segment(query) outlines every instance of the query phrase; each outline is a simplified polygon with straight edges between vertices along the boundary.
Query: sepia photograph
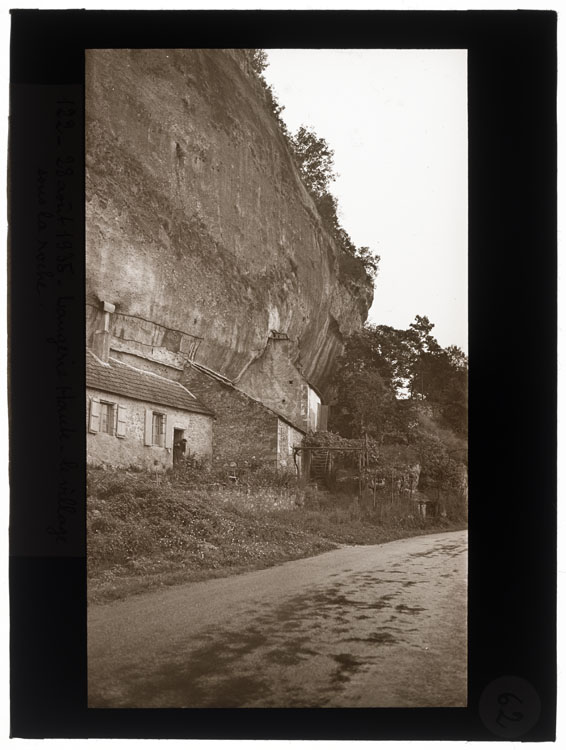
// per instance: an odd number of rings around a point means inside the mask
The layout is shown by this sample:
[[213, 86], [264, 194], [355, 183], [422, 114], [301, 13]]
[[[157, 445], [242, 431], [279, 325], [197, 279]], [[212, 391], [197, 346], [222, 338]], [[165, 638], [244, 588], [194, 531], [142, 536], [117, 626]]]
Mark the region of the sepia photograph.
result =
[[87, 595], [88, 708], [228, 708], [467, 707], [468, 647], [468, 118], [467, 49], [85, 49]]
[[557, 221], [556, 12], [548, 11], [118, 10], [12, 10], [10, 16], [8, 179], [8, 296], [10, 735], [17, 738], [166, 739], [193, 741], [553, 741], [556, 736], [556, 447]]

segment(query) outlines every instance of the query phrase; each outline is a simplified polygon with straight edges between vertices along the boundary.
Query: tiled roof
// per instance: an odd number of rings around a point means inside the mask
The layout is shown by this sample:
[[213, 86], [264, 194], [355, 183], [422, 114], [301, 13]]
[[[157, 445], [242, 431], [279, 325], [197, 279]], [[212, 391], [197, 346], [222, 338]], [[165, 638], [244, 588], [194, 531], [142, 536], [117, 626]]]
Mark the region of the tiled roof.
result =
[[87, 386], [115, 394], [150, 403], [172, 407], [178, 409], [214, 416], [198, 399], [179, 383], [151, 373], [139, 370], [115, 359], [111, 358], [108, 364], [104, 363], [91, 353], [87, 351], [86, 366], [86, 382]]

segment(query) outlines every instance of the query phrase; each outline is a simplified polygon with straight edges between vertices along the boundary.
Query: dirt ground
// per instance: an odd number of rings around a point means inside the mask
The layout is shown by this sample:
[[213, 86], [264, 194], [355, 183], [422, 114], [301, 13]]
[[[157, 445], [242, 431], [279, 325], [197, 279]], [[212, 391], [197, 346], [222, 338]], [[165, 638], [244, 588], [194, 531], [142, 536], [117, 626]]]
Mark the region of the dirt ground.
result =
[[264, 570], [233, 577], [185, 585], [89, 608], [89, 705], [93, 707], [229, 707], [466, 706], [467, 673], [467, 532], [460, 531], [409, 538], [381, 545], [347, 547]]

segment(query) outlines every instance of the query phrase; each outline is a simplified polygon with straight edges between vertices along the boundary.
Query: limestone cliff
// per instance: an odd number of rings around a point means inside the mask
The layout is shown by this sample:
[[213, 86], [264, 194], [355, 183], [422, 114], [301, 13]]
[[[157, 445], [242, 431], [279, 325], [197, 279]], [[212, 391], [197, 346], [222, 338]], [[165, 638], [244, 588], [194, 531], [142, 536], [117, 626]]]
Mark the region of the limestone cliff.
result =
[[96, 50], [87, 52], [86, 80], [87, 322], [101, 299], [116, 304], [115, 333], [126, 339], [175, 351], [188, 347], [196, 361], [235, 381], [266, 348], [271, 329], [287, 333], [291, 342], [292, 358], [307, 380], [324, 393], [344, 335], [361, 328], [372, 300], [372, 285], [359, 263], [346, 272], [338, 249], [325, 230], [292, 161], [286, 143], [268, 107], [262, 87], [246, 67], [242, 54], [234, 50]]

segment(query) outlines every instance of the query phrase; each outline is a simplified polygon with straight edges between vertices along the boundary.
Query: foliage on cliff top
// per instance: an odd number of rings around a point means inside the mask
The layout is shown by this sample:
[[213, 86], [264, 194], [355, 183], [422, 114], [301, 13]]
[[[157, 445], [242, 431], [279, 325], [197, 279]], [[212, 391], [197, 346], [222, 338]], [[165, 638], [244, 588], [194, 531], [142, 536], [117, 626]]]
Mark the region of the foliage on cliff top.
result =
[[273, 90], [264, 77], [264, 73], [269, 64], [265, 49], [248, 49], [243, 51], [251, 69], [264, 90], [268, 105], [285, 139], [303, 182], [315, 204], [324, 226], [347, 258], [351, 258], [354, 262], [340, 264], [340, 271], [346, 275], [355, 277], [359, 275], [358, 269], [362, 269], [371, 280], [375, 279], [378, 273], [380, 257], [368, 247], [357, 247], [339, 221], [337, 200], [330, 190], [330, 184], [337, 176], [334, 170], [333, 151], [325, 140], [317, 135], [311, 127], [301, 126], [295, 134], [290, 134], [281, 116], [284, 106], [280, 105]]
[[339, 221], [337, 200], [330, 190], [330, 184], [337, 177], [334, 171], [333, 152], [324, 138], [318, 137], [312, 128], [301, 126], [289, 140], [292, 152], [304, 183], [315, 203], [324, 225], [346, 257], [354, 259], [360, 264], [371, 279], [376, 279], [380, 258], [367, 247], [357, 247]]

